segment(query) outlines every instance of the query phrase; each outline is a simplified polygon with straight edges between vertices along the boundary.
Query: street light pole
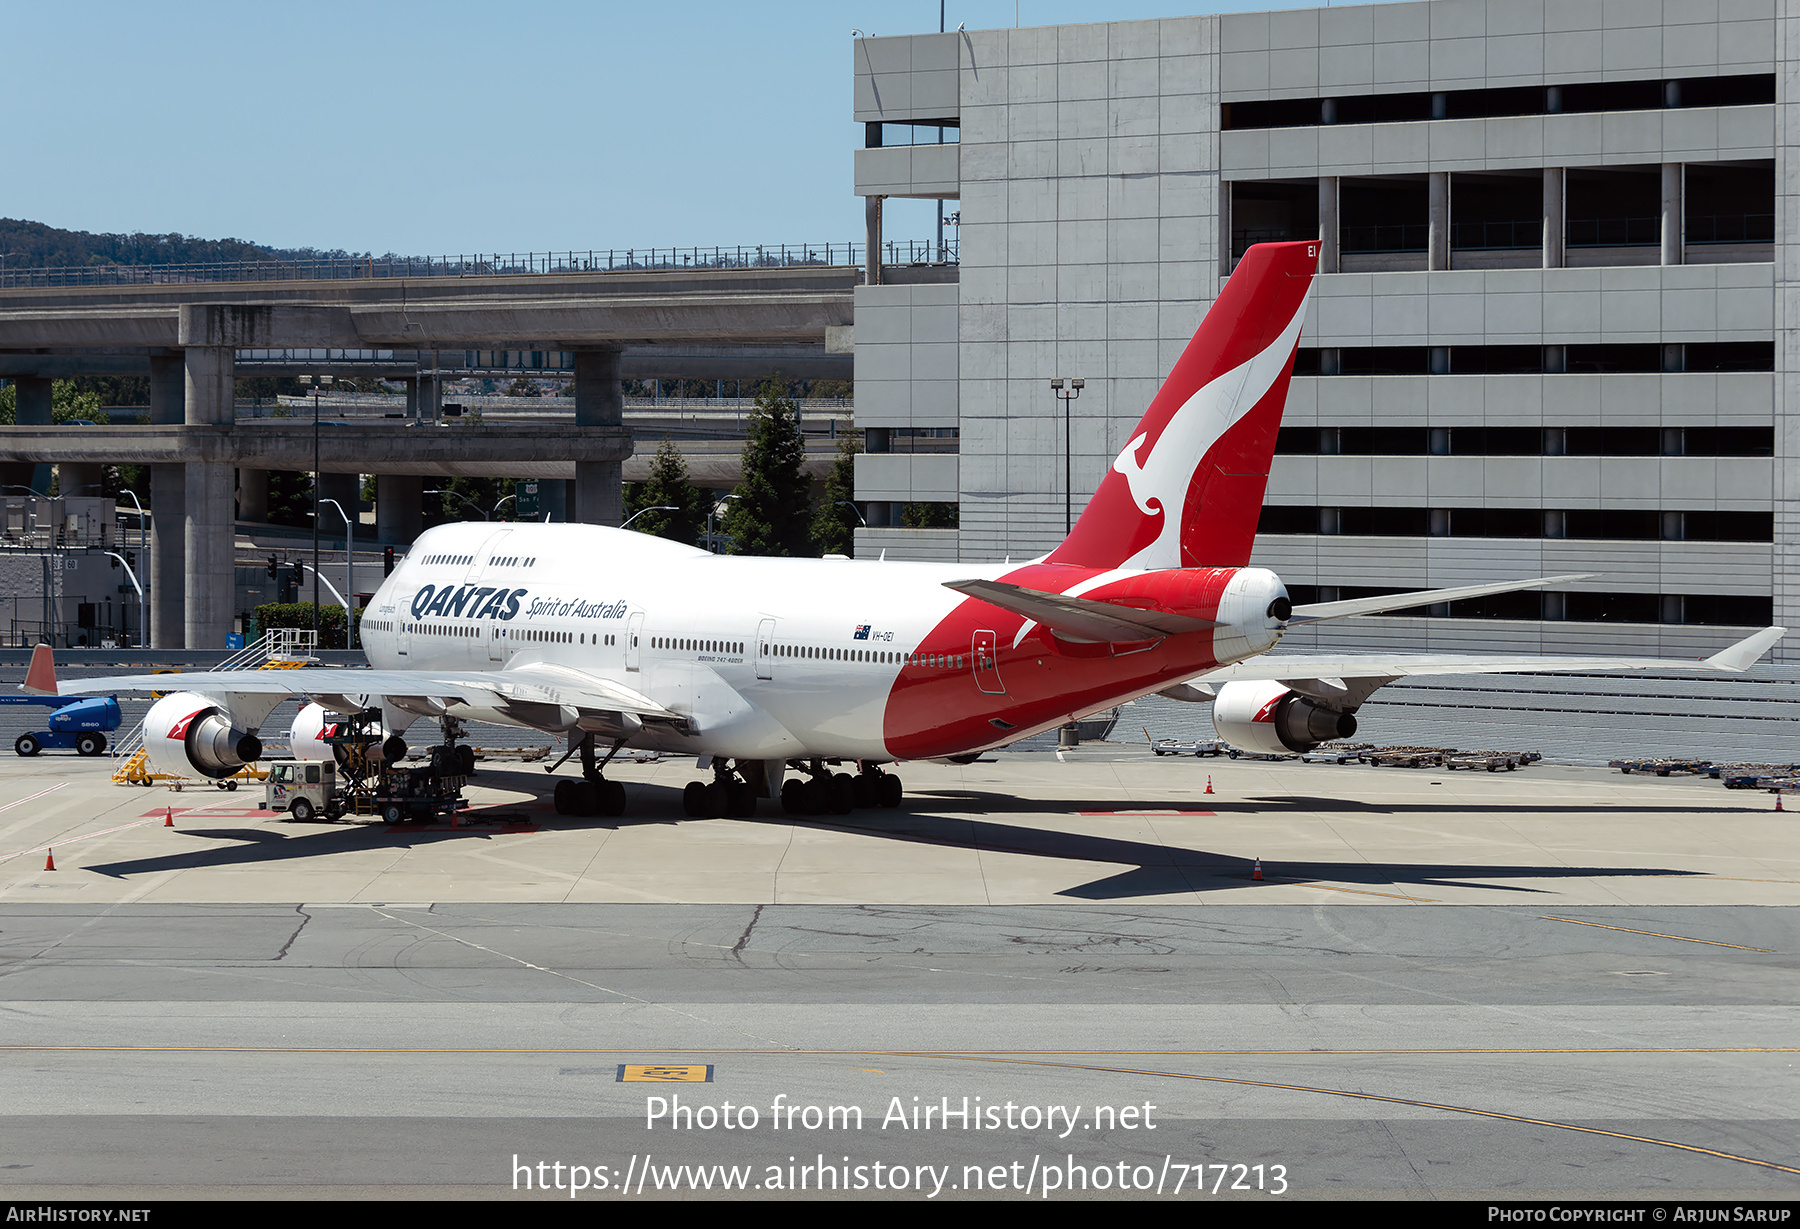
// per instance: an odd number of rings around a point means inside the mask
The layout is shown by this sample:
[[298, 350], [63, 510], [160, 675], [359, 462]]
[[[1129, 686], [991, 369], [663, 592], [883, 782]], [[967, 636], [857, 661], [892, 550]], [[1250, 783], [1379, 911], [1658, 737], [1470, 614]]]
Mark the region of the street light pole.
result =
[[344, 609], [346, 625], [346, 648], [356, 648], [356, 631], [354, 619], [349, 603], [353, 601], [355, 593], [353, 576], [354, 526], [351, 516], [335, 499], [324, 499], [320, 502], [333, 506], [345, 521], [347, 534], [346, 545], [346, 603]]
[[1072, 529], [1072, 425], [1070, 402], [1078, 398], [1084, 385], [1084, 378], [1074, 378], [1068, 381], [1069, 391], [1064, 391], [1065, 381], [1062, 377], [1050, 380], [1050, 386], [1054, 396], [1063, 402], [1065, 423], [1065, 537]]

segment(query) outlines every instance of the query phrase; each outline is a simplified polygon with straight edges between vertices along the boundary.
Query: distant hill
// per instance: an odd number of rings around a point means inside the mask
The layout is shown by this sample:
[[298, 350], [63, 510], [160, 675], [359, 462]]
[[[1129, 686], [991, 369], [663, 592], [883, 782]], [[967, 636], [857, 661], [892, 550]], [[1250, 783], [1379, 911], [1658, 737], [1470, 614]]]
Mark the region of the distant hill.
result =
[[279, 249], [238, 239], [209, 240], [176, 234], [98, 234], [60, 229], [34, 222], [0, 218], [0, 251], [5, 253], [5, 268], [89, 266], [111, 264], [173, 264], [264, 259], [312, 259], [355, 256], [360, 254], [309, 249]]

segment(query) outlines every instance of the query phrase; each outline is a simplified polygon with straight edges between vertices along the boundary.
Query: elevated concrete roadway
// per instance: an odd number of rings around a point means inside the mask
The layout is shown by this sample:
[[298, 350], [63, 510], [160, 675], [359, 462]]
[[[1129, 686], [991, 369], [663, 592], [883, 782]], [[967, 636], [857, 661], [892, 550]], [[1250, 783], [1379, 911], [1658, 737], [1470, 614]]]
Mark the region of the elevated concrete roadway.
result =
[[[844, 349], [858, 269], [821, 266], [814, 268], [353, 280], [166, 284], [0, 291], [0, 347], [19, 388], [16, 426], [0, 429], [0, 483], [29, 486], [36, 464], [150, 464], [156, 576], [186, 578], [185, 593], [165, 583], [153, 597], [153, 636], [158, 647], [219, 647], [231, 625], [235, 470], [312, 469], [311, 425], [234, 421], [238, 351], [300, 349], [454, 351], [497, 348], [564, 351], [574, 354], [575, 424], [435, 430], [373, 424], [319, 445], [321, 471], [377, 473], [385, 536], [418, 525], [419, 476], [498, 471], [525, 476], [574, 476], [571, 520], [616, 525], [620, 518], [621, 462], [634, 451], [622, 417], [622, 358], [627, 348], [722, 346]], [[146, 364], [150, 379], [150, 423], [144, 427], [52, 428], [49, 379], [85, 358]], [[408, 394], [414, 414], [435, 391]]]

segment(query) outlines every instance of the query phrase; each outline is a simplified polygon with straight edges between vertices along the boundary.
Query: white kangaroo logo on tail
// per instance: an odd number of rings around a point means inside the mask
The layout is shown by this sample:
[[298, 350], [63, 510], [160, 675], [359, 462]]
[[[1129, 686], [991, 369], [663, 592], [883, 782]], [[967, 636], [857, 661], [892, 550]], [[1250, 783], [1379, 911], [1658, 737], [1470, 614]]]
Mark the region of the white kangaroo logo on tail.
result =
[[1171, 416], [1144, 462], [1137, 458], [1149, 435], [1140, 432], [1120, 452], [1111, 467], [1125, 478], [1134, 502], [1146, 517], [1164, 514], [1158, 538], [1124, 563], [1125, 567], [1153, 569], [1180, 567], [1180, 516], [1195, 469], [1221, 437], [1269, 391], [1279, 377], [1295, 347], [1310, 297], [1310, 288], [1279, 338], [1246, 362], [1203, 385]]

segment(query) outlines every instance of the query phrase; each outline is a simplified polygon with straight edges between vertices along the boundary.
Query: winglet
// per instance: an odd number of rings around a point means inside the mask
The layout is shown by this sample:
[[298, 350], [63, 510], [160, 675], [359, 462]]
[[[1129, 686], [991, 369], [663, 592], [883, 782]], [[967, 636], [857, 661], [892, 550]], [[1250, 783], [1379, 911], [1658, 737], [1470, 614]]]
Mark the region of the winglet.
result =
[[1705, 659], [1705, 664], [1718, 669], [1734, 672], [1741, 672], [1753, 665], [1765, 654], [1772, 645], [1784, 635], [1787, 629], [1782, 627], [1769, 627], [1750, 636]]
[[58, 690], [52, 648], [49, 644], [40, 643], [35, 647], [22, 690], [29, 693], [45, 695], [58, 695]]

